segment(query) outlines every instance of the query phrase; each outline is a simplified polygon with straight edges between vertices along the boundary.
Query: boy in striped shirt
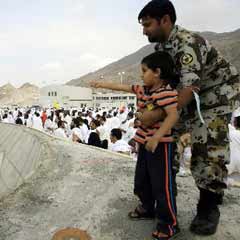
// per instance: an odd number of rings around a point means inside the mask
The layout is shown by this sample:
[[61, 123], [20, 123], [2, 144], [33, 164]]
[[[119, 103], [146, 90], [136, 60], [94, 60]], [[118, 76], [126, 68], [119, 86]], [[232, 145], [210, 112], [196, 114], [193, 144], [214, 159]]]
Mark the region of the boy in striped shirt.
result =
[[139, 85], [126, 85], [107, 82], [99, 82], [95, 81], [91, 82], [91, 86], [97, 88], [103, 88], [126, 92], [135, 93], [137, 97], [137, 105], [139, 114], [145, 109], [151, 111], [156, 108], [161, 108], [165, 111], [166, 115], [165, 119], [150, 127], [146, 127], [141, 124], [138, 129], [134, 138], [139, 144], [139, 149], [134, 182], [134, 193], [139, 197], [141, 204], [133, 211], [128, 214], [131, 219], [152, 219], [156, 216], [158, 220], [157, 229], [152, 235], [154, 239], [161, 240], [171, 239], [179, 230], [176, 217], [176, 200], [173, 192], [172, 169], [172, 165], [174, 150], [172, 145], [173, 139], [171, 131], [178, 119], [177, 104], [177, 92], [171, 86], [178, 78], [175, 72], [175, 65], [170, 55], [165, 52], [155, 52], [144, 58], [141, 63], [142, 72], [143, 86]]

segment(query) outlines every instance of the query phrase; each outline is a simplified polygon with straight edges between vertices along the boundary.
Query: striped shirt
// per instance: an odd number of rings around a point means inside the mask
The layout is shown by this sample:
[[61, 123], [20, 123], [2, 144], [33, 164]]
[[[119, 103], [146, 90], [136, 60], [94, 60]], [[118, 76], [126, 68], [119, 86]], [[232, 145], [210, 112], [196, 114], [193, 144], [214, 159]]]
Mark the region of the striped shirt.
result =
[[[172, 107], [176, 108], [178, 99], [177, 98], [178, 94], [176, 90], [174, 90], [168, 85], [157, 89], [151, 92], [146, 86], [136, 85], [132, 85], [132, 91], [136, 94], [137, 100], [137, 105], [138, 111], [145, 108], [150, 111], [151, 111], [159, 107], [165, 110]], [[154, 135], [157, 130], [161, 127], [162, 122], [159, 122], [150, 127], [146, 127], [142, 125], [139, 126], [135, 135], [134, 139], [138, 142], [144, 145], [146, 141], [146, 137], [150, 137]], [[171, 129], [165, 136], [161, 138], [159, 142], [172, 142], [173, 140], [172, 133]]]

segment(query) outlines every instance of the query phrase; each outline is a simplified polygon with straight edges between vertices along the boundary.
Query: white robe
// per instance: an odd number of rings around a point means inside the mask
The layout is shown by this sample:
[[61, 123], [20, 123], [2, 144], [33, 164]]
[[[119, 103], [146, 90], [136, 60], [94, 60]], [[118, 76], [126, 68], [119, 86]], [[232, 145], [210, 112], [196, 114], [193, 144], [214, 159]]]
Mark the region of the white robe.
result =
[[52, 133], [54, 129], [53, 123], [50, 119], [46, 119], [44, 126], [45, 132]]
[[64, 129], [63, 128], [59, 128], [55, 130], [54, 133], [55, 136], [58, 137], [67, 139], [67, 136]]
[[43, 131], [43, 126], [41, 118], [34, 115], [32, 120], [33, 124], [32, 123], [32, 128], [37, 129], [41, 131]]
[[9, 122], [8, 118], [5, 118], [1, 121], [4, 123], [9, 123]]
[[81, 129], [76, 127], [77, 128], [73, 128], [72, 130], [71, 139], [73, 138], [73, 134], [77, 136], [82, 142], [84, 141], [84, 137], [83, 137]]
[[240, 130], [236, 129], [230, 124], [229, 123], [229, 128], [230, 146], [230, 163], [227, 167], [230, 175], [231, 174], [235, 172], [236, 172], [240, 173]]
[[121, 139], [110, 145], [109, 150], [116, 152], [130, 152], [131, 148], [130, 147], [125, 141]]
[[89, 134], [89, 130], [86, 124], [83, 123], [80, 127], [82, 137], [84, 142], [87, 143], [88, 141]]

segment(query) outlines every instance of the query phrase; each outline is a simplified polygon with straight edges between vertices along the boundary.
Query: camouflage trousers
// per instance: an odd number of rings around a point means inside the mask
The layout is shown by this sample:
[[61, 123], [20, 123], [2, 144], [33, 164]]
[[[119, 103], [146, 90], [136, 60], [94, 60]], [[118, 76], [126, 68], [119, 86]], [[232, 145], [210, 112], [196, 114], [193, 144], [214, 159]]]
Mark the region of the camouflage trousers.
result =
[[[200, 95], [201, 103], [203, 106], [202, 114], [205, 124], [202, 123], [198, 115], [195, 110], [194, 118], [190, 119], [190, 126], [192, 129], [192, 148], [191, 171], [197, 186], [199, 187], [213, 192], [222, 194], [224, 190], [227, 186], [223, 179], [228, 177], [228, 172], [226, 166], [230, 161], [229, 141], [228, 132], [228, 125], [230, 122], [233, 111], [239, 107], [240, 103], [240, 83], [238, 78], [233, 79], [231, 84], [227, 83], [221, 86], [217, 86], [214, 90], [208, 91]], [[221, 103], [216, 107], [210, 107], [218, 103]]]
[[231, 114], [228, 113], [221, 115], [214, 114], [214, 110], [208, 110], [202, 112], [203, 117], [205, 121], [205, 124], [202, 123], [199, 118], [194, 119], [191, 123], [192, 131], [192, 146], [191, 171], [194, 179], [196, 183], [197, 187], [205, 189], [214, 192], [222, 194], [224, 189], [227, 187], [224, 181], [228, 174], [226, 166], [229, 162], [230, 156], [229, 147], [228, 128], [228, 124], [231, 118]]
[[[238, 77], [228, 82], [223, 85], [219, 85], [211, 89], [201, 93], [200, 98], [202, 111], [201, 111], [205, 124], [201, 122], [196, 109], [196, 102], [193, 100], [184, 114], [180, 118], [180, 122], [176, 130], [178, 137], [183, 133], [190, 131], [192, 139], [192, 150], [191, 169], [192, 175], [196, 183], [197, 187], [202, 188], [217, 193], [222, 194], [225, 188], [227, 187], [224, 181], [228, 174], [226, 166], [230, 160], [228, 129], [228, 125], [231, 119], [231, 116], [234, 110], [238, 108], [240, 104], [240, 82]], [[174, 167], [177, 173], [179, 166], [179, 153], [175, 154], [176, 158], [174, 162]]]

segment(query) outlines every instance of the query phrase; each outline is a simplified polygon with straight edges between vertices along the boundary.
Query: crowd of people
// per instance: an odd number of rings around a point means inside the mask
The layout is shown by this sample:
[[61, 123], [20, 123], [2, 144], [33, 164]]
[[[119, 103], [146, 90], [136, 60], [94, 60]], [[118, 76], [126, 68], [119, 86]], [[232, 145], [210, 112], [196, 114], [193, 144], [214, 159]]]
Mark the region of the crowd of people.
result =
[[71, 108], [67, 110], [63, 109], [57, 110], [53, 108], [18, 108], [12, 109], [8, 108], [4, 109], [0, 109], [0, 121], [6, 123], [25, 125], [25, 126], [36, 129], [61, 138], [71, 141], [95, 146], [117, 152], [128, 154], [134, 156], [135, 150], [135, 146], [131, 141], [135, 134], [137, 121], [136, 122], [133, 110], [126, 107], [122, 107], [120, 108], [116, 108], [108, 109], [104, 108], [100, 109], [83, 109]]

